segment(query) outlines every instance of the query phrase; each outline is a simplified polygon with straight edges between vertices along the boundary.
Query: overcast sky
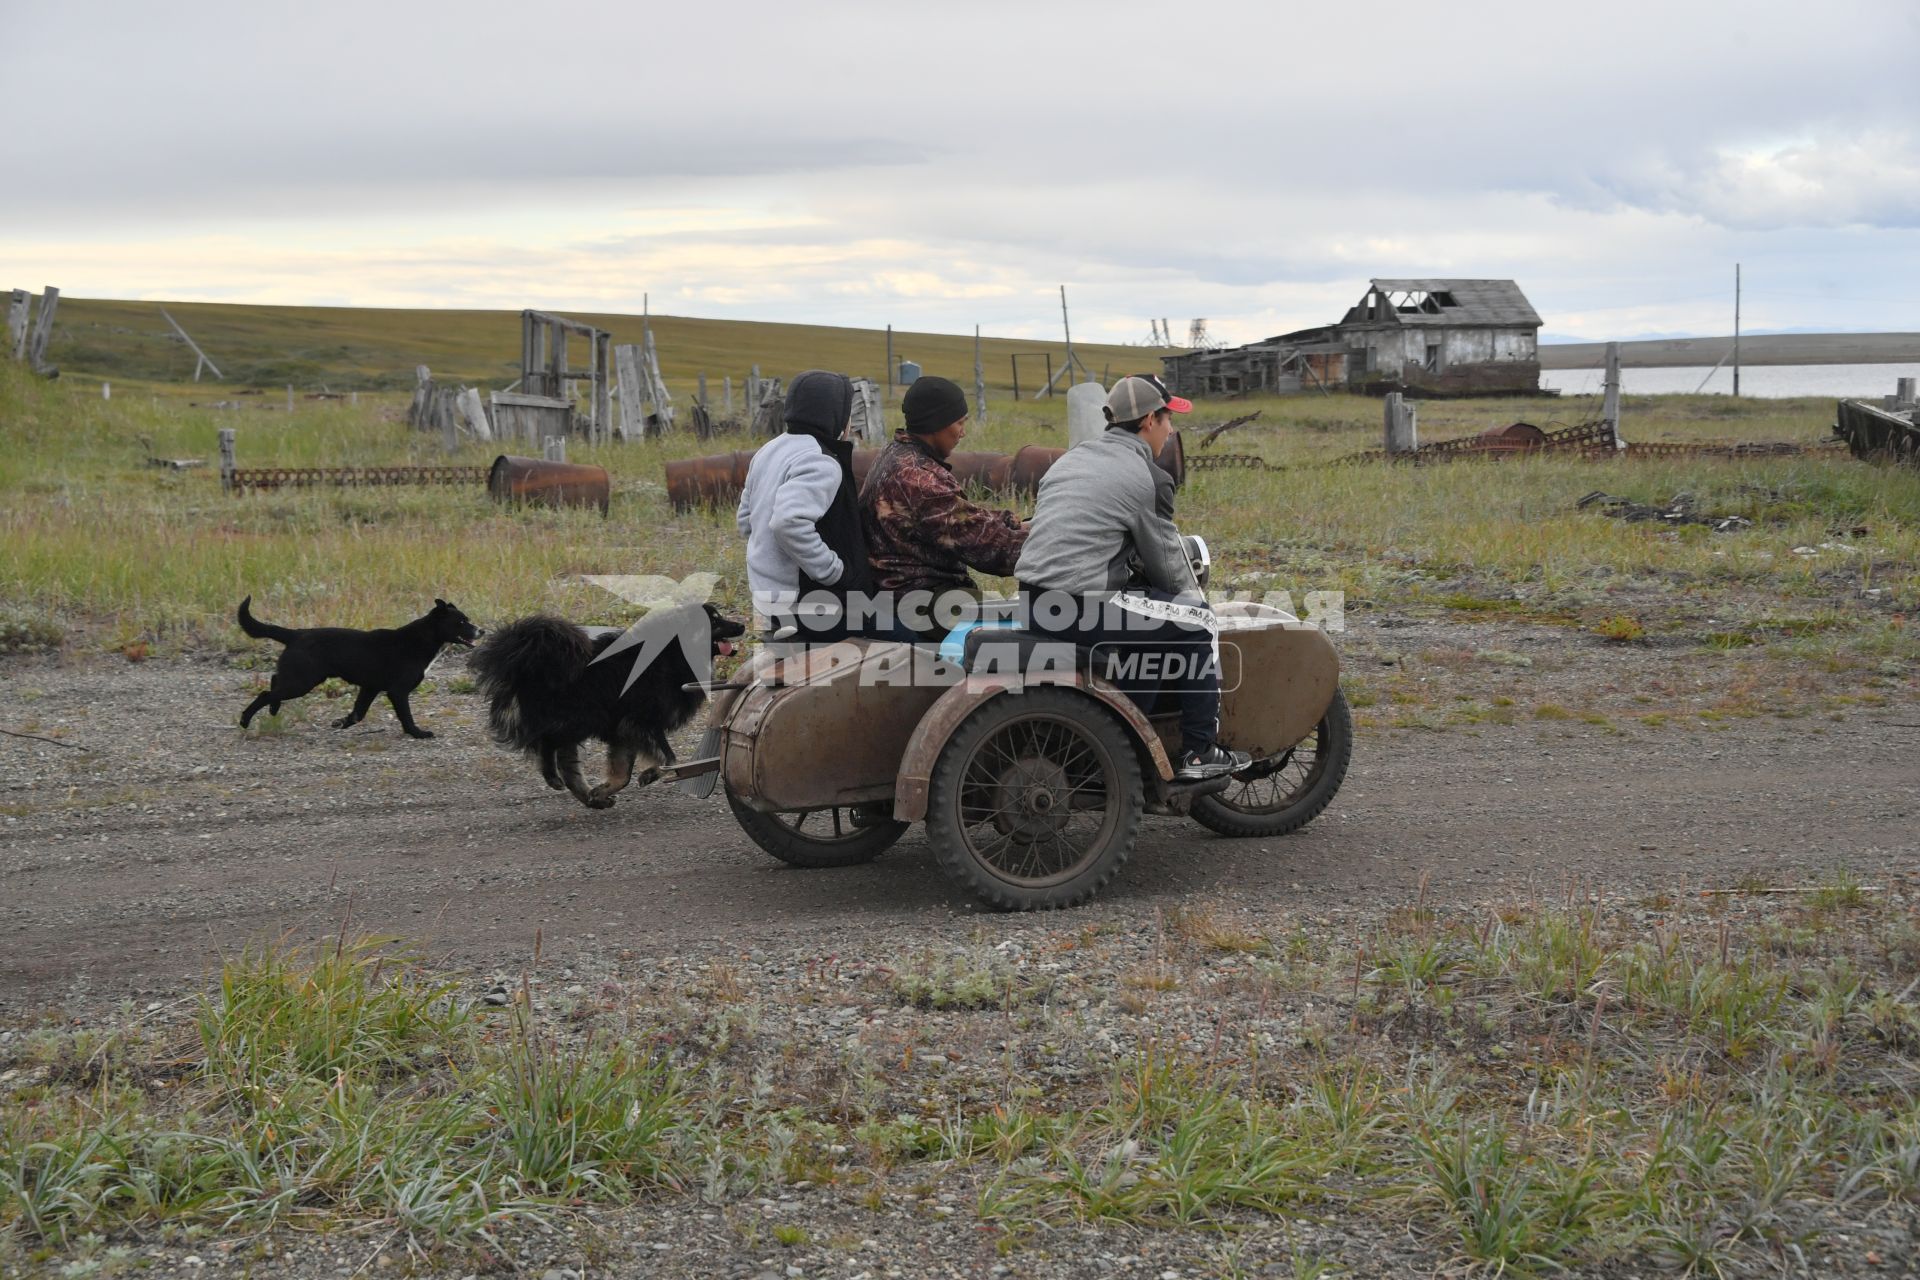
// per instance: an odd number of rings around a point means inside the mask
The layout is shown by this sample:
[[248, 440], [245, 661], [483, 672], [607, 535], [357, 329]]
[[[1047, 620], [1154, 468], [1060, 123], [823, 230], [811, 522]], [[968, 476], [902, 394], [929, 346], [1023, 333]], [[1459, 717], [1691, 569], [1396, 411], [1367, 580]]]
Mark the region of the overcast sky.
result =
[[1208, 317], [1215, 336], [1242, 342], [1337, 318], [1375, 276], [1515, 277], [1555, 334], [1588, 338], [1731, 331], [1733, 263], [1745, 264], [1745, 327], [1920, 331], [1920, 3], [1910, 0], [1575, 5], [1377, 0], [1369, 5], [1254, 3], [620, 3], [91, 3], [0, 0], [8, 120], [0, 147], [0, 287], [55, 285], [76, 296], [387, 306], [585, 309], [676, 314], [1046, 337], [1058, 333], [1058, 285], [1068, 285], [1076, 337], [1144, 341], [1150, 317]]

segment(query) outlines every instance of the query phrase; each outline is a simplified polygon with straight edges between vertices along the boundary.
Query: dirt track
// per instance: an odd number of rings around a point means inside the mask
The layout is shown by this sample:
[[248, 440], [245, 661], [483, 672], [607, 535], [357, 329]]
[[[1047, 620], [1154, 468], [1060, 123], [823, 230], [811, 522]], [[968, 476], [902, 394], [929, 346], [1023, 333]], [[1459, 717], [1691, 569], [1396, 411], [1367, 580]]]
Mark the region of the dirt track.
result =
[[[918, 831], [869, 867], [829, 872], [792, 872], [756, 850], [716, 799], [697, 800], [660, 790], [629, 794], [611, 811], [591, 812], [545, 789], [530, 768], [484, 741], [477, 699], [442, 693], [416, 701], [435, 741], [405, 739], [383, 706], [353, 732], [323, 727], [337, 705], [312, 699], [301, 723], [269, 736], [243, 737], [231, 722], [258, 676], [217, 663], [70, 664], [14, 659], [0, 666], [0, 720], [88, 746], [88, 753], [14, 737], [0, 743], [0, 1006], [15, 1014], [56, 1003], [74, 1010], [199, 987], [219, 950], [283, 933], [301, 938], [337, 932], [351, 905], [353, 928], [417, 938], [464, 970], [514, 973], [540, 937], [547, 959], [562, 964], [624, 949], [644, 955], [760, 947], [891, 948], [972, 935], [1015, 936], [1037, 922], [978, 914], [939, 874]], [[1719, 728], [1610, 732], [1584, 725], [1536, 724], [1362, 737], [1344, 791], [1308, 830], [1280, 841], [1227, 841], [1183, 820], [1149, 819], [1133, 863], [1084, 917], [1144, 923], [1158, 909], [1196, 903], [1269, 915], [1367, 912], [1411, 898], [1428, 870], [1434, 897], [1459, 903], [1558, 893], [1570, 878], [1606, 892], [1676, 891], [1763, 877], [1776, 884], [1814, 882], [1842, 864], [1862, 876], [1898, 875], [1919, 864], [1920, 730], [1898, 706], [1833, 724], [1754, 718]]]

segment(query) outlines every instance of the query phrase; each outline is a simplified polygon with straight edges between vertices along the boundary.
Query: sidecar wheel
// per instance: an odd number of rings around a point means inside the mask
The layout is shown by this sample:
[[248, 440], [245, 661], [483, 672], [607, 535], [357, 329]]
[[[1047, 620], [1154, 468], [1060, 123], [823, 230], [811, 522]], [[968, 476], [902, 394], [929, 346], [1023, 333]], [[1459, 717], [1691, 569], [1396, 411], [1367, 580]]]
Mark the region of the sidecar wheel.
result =
[[1191, 815], [1207, 828], [1230, 837], [1275, 837], [1288, 834], [1307, 824], [1327, 807], [1343, 782], [1353, 754], [1352, 716], [1343, 694], [1337, 690], [1316, 728], [1287, 752], [1260, 762], [1234, 777], [1234, 783], [1221, 792], [1194, 798]]

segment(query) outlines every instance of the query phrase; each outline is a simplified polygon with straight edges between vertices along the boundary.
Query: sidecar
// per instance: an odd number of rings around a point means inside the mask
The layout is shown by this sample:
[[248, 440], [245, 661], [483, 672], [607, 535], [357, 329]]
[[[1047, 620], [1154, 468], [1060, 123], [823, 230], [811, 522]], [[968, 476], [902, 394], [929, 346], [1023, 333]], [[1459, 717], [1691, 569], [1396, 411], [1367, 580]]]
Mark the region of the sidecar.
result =
[[1142, 817], [1149, 814], [1188, 816], [1224, 836], [1272, 838], [1300, 828], [1324, 810], [1341, 785], [1351, 756], [1353, 731], [1335, 651], [1323, 632], [1267, 605], [1220, 606], [1221, 743], [1254, 758], [1240, 773], [1182, 786], [1173, 778], [1179, 740], [1177, 715], [1149, 716], [1055, 641], [1017, 630], [981, 628], [969, 634], [958, 661], [918, 644], [851, 640], [783, 655], [764, 648], [714, 693], [708, 742], [717, 742], [717, 776], [740, 826], [768, 853], [798, 867], [836, 867], [866, 862], [884, 852], [915, 822], [922, 822], [942, 869], [983, 902], [1005, 911], [1056, 908], [1084, 903], [1118, 872], [1133, 850]]

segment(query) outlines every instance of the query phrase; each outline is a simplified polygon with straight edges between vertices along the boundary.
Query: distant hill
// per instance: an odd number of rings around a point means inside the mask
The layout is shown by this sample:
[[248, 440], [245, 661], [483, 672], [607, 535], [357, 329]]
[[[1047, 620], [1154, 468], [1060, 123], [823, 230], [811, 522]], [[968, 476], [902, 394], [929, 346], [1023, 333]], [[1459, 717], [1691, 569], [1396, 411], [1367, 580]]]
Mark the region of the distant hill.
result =
[[[1882, 333], [1800, 334], [1742, 335], [1740, 356], [1743, 366], [1920, 362], [1920, 333]], [[1723, 337], [1659, 339], [1621, 342], [1622, 367], [1713, 367], [1730, 352], [1734, 341], [1730, 335]], [[1541, 368], [1562, 370], [1598, 367], [1605, 359], [1605, 343], [1542, 343], [1539, 348]]]
[[[426, 364], [436, 377], [498, 390], [520, 376], [520, 317], [517, 311], [297, 307], [88, 299], [61, 297], [48, 360], [69, 375], [184, 381], [191, 378], [196, 358], [170, 331], [158, 308], [163, 304], [222, 371], [228, 384], [371, 390], [412, 388], [414, 365]], [[886, 331], [655, 315], [650, 321], [664, 376], [675, 396], [691, 396], [702, 372], [717, 405], [723, 376], [732, 375], [736, 390], [755, 363], [764, 376], [784, 378], [816, 366], [881, 380], [885, 377]], [[1056, 369], [1064, 358], [1064, 342], [989, 338], [982, 339], [982, 364], [989, 386], [1003, 392], [1013, 385], [1009, 355], [1018, 355], [1021, 390], [1029, 395], [1045, 382], [1048, 357]], [[895, 332], [894, 358], [917, 361], [924, 370], [972, 386], [974, 349], [972, 336]], [[1075, 343], [1075, 351], [1095, 375], [1158, 371], [1166, 349]], [[608, 330], [615, 345], [641, 341], [640, 316], [566, 311], [568, 317]], [[586, 356], [576, 338], [570, 363], [579, 366]]]

